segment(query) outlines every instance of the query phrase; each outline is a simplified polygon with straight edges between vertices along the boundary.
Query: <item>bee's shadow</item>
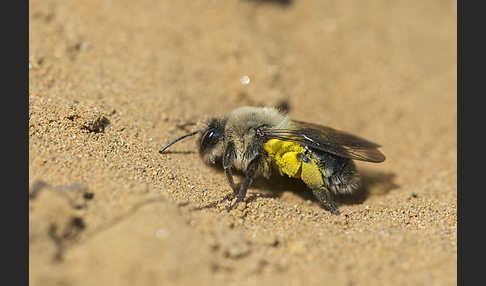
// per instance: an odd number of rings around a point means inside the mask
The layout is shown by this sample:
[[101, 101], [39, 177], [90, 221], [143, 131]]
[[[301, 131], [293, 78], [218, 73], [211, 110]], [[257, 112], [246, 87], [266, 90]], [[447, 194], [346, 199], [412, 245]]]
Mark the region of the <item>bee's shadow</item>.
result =
[[[396, 177], [395, 173], [376, 171], [365, 169], [358, 170], [361, 176], [361, 187], [352, 194], [344, 194], [334, 195], [335, 199], [338, 204], [348, 205], [361, 204], [371, 195], [384, 195], [400, 187], [394, 181]], [[286, 190], [293, 193], [305, 200], [309, 200], [317, 202], [317, 200], [307, 186], [300, 180], [290, 178], [286, 176], [281, 176], [277, 174], [273, 174], [269, 180], [261, 177], [255, 180], [250, 189], [257, 189], [264, 192], [258, 194], [250, 193], [248, 194], [246, 199], [247, 203], [261, 197], [281, 197]], [[216, 164], [215, 169], [223, 173], [224, 171], [220, 164]], [[242, 178], [240, 172], [234, 172], [236, 177]]]
[[371, 195], [386, 195], [391, 191], [399, 188], [400, 186], [395, 183], [396, 174], [392, 172], [385, 172], [368, 170], [359, 170], [361, 177], [361, 188], [356, 191], [352, 194], [344, 195], [340, 195], [336, 196], [336, 199], [339, 203], [347, 205], [361, 204]]
[[[384, 172], [365, 170], [360, 170], [362, 186], [352, 194], [343, 194], [335, 195], [335, 200], [340, 204], [348, 205], [361, 204], [371, 195], [384, 195], [400, 186], [393, 182], [396, 176], [393, 172]], [[281, 197], [284, 191], [289, 191], [299, 196], [303, 199], [317, 202], [317, 200], [303, 181], [289, 178], [288, 177], [276, 175], [267, 180], [262, 178], [257, 179], [251, 187], [271, 193], [275, 197]]]

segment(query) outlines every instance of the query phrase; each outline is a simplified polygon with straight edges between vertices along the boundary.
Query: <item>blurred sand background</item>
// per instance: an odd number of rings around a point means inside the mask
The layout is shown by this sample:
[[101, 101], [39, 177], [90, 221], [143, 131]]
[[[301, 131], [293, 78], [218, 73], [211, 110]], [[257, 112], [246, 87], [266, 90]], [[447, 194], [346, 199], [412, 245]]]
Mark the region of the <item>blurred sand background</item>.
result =
[[[443, 285], [456, 285], [457, 234], [456, 81], [456, 1], [303, 1], [161, 1], [151, 0], [129, 1], [89, 0], [83, 1], [31, 0], [29, 14], [29, 193], [30, 285]], [[162, 145], [187, 132], [176, 125], [226, 113], [242, 105], [275, 105], [287, 101], [293, 118], [345, 130], [381, 144], [387, 160], [380, 164], [356, 162], [365, 182], [362, 191], [339, 200], [341, 215], [336, 217], [321, 209], [303, 185], [285, 178], [258, 181], [247, 194], [246, 205], [228, 213], [218, 201], [232, 192], [221, 170], [207, 166], [199, 159], [194, 138], [175, 144], [167, 155], [157, 153]]]

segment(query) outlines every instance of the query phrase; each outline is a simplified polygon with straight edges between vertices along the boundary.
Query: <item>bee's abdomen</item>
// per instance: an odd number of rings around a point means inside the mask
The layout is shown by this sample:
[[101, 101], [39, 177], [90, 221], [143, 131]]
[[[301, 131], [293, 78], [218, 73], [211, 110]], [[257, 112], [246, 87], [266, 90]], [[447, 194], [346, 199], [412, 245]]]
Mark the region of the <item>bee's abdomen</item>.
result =
[[287, 174], [289, 177], [302, 179], [310, 189], [317, 189], [323, 186], [334, 193], [350, 193], [360, 187], [360, 179], [355, 167], [354, 162], [350, 159], [341, 157], [306, 146], [304, 147], [296, 143], [271, 139], [264, 146], [264, 150], [278, 168], [281, 174]]
[[350, 193], [356, 190], [360, 187], [360, 177], [357, 171], [354, 163], [351, 159], [335, 156], [335, 155], [316, 150], [310, 150], [307, 148], [319, 163], [322, 174], [325, 187], [334, 193], [339, 194]]
[[360, 187], [360, 179], [359, 175], [356, 170], [355, 166], [352, 160], [348, 159], [347, 161], [341, 170], [333, 173], [330, 177], [324, 177], [324, 182], [330, 190], [336, 193], [350, 193], [356, 190]]

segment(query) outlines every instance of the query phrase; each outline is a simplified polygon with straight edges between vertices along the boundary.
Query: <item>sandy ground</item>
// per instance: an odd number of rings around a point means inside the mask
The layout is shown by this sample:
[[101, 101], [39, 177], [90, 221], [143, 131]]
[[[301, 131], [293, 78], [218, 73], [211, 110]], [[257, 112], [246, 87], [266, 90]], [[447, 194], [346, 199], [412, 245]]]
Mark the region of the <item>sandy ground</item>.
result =
[[[30, 248], [29, 277], [31, 285], [331, 285], [455, 285], [457, 272], [456, 125], [456, 1], [235, 1], [108, 1], [30, 0], [29, 119]], [[287, 101], [292, 118], [326, 125], [351, 132], [381, 144], [387, 160], [380, 164], [356, 162], [365, 182], [361, 192], [339, 199], [341, 215], [335, 216], [320, 208], [304, 185], [283, 177], [257, 181], [247, 196], [246, 205], [227, 213], [225, 203], [216, 203], [231, 192], [221, 169], [208, 167], [199, 158], [193, 137], [172, 147], [170, 154], [158, 154], [159, 147], [187, 132], [176, 125], [227, 113], [240, 105], [274, 105]], [[251, 81], [243, 85], [245, 76]]]

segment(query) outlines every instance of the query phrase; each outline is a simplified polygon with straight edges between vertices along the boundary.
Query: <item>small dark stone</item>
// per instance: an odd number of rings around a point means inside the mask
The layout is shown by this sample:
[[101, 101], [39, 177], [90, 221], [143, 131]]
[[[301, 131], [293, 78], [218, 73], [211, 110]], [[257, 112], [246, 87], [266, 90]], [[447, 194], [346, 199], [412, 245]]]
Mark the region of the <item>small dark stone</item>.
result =
[[83, 195], [84, 199], [89, 200], [94, 198], [94, 193], [90, 192], [85, 192]]
[[71, 222], [71, 225], [79, 229], [84, 229], [86, 226], [83, 219], [80, 217], [74, 217]]

